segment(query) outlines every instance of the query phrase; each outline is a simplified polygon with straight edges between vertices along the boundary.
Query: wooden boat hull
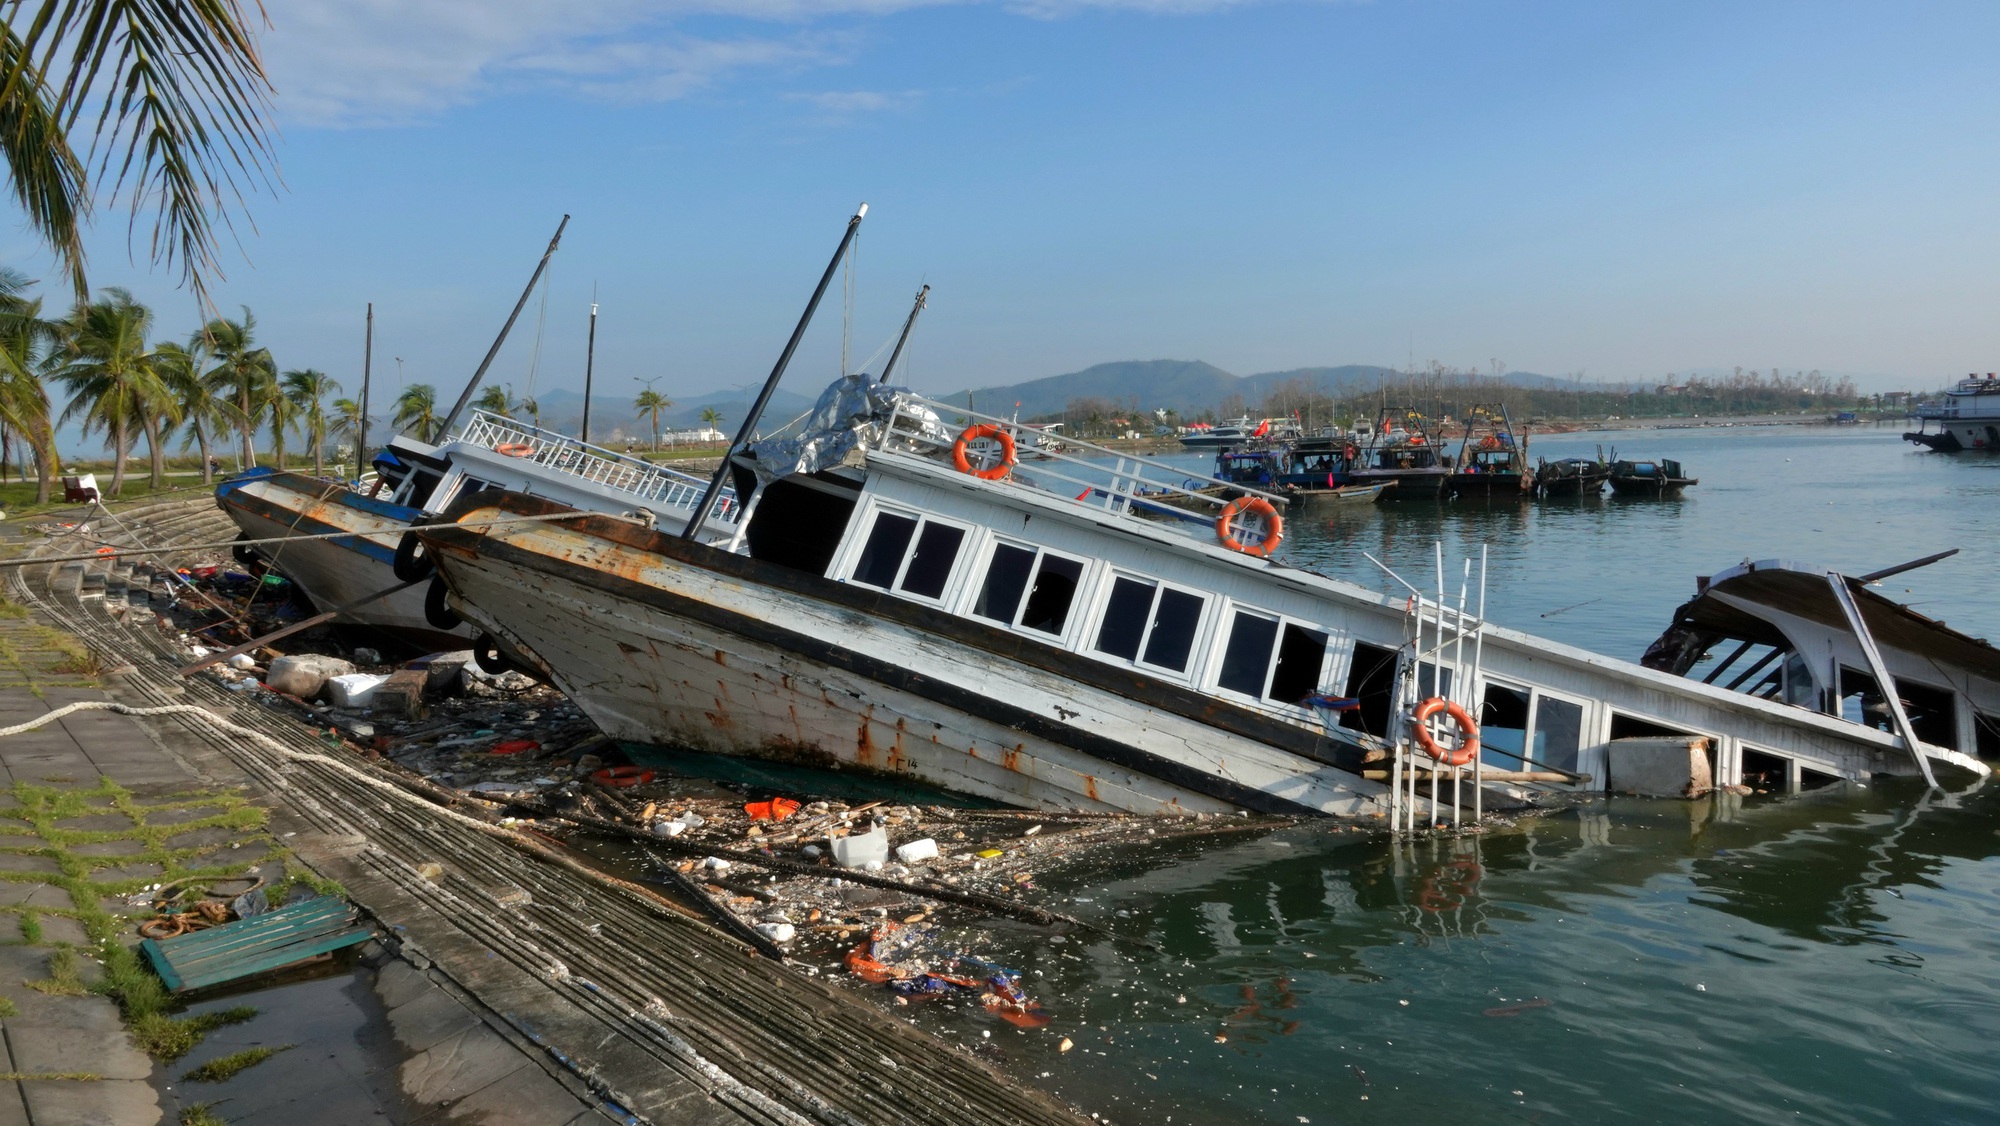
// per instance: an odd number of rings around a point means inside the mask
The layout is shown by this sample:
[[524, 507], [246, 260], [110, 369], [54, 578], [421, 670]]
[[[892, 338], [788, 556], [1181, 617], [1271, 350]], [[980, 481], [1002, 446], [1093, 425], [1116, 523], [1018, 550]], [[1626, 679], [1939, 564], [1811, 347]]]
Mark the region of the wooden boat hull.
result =
[[1107, 676], [1102, 665], [872, 592], [599, 518], [564, 523], [511, 525], [484, 535], [446, 523], [422, 528], [462, 615], [531, 658], [604, 732], [618, 738], [893, 774], [1024, 807], [1180, 814], [1244, 809], [1293, 814], [1372, 816], [1384, 787], [1330, 764], [1324, 738], [1129, 672]]
[[1532, 480], [1518, 472], [1472, 474], [1456, 473], [1450, 475], [1448, 489], [1450, 495], [1456, 498], [1500, 500], [1519, 500], [1529, 495]]
[[[393, 551], [418, 511], [359, 495], [343, 484], [294, 473], [255, 471], [221, 483], [216, 501], [248, 539], [259, 539], [353, 531], [352, 537], [297, 540], [256, 548], [273, 570], [289, 578], [322, 610], [340, 606], [398, 584], [392, 569]], [[341, 616], [341, 621], [393, 631], [418, 643], [463, 647], [472, 634], [468, 626], [445, 632], [432, 625], [424, 614], [425, 587], [420, 584], [368, 602]]]
[[1593, 496], [1600, 494], [1610, 475], [1609, 467], [1599, 463], [1591, 463], [1580, 466], [1568, 464], [1566, 468], [1558, 469], [1566, 463], [1550, 463], [1535, 475], [1532, 491], [1539, 497], [1546, 498]]
[[1627, 497], [1654, 498], [1680, 495], [1684, 489], [1698, 483], [1698, 479], [1666, 478], [1655, 476], [1625, 476], [1613, 475], [1608, 480], [1614, 495]]
[[1449, 471], [1439, 468], [1401, 470], [1358, 470], [1353, 473], [1355, 483], [1361, 485], [1383, 485], [1392, 487], [1382, 499], [1386, 501], [1437, 500], [1444, 496], [1450, 475]]

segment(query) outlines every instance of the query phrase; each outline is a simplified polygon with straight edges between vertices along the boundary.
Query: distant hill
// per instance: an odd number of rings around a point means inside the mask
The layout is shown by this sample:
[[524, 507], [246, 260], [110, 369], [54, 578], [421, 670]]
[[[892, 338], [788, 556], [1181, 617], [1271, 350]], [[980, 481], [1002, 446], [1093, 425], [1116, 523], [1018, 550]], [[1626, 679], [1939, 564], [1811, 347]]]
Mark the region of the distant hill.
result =
[[[964, 403], [970, 394], [972, 409], [995, 414], [1012, 415], [1016, 401], [1023, 419], [1060, 413], [1075, 399], [1105, 399], [1121, 406], [1173, 407], [1188, 415], [1215, 408], [1234, 397], [1251, 406], [1290, 384], [1335, 397], [1370, 390], [1385, 381], [1396, 382], [1405, 378], [1393, 369], [1374, 365], [1312, 367], [1239, 376], [1202, 361], [1154, 360], [1102, 363], [1079, 371], [1012, 384], [961, 391], [945, 397], [952, 403]], [[1538, 389], [1576, 386], [1572, 381], [1519, 371], [1502, 377], [1510, 385]]]
[[[673, 408], [662, 412], [660, 424], [662, 431], [699, 428], [703, 408], [715, 408], [723, 417], [721, 429], [732, 435], [747, 413], [755, 392], [728, 388], [687, 398], [675, 398]], [[593, 437], [608, 438], [615, 430], [630, 437], [651, 434], [651, 419], [642, 419], [632, 405], [634, 393], [621, 389], [615, 397], [605, 392], [595, 392], [592, 409]], [[579, 391], [564, 389], [538, 396], [543, 426], [571, 434], [580, 430], [583, 396]], [[781, 387], [774, 394], [764, 413], [765, 428], [773, 428], [808, 410], [816, 400]]]

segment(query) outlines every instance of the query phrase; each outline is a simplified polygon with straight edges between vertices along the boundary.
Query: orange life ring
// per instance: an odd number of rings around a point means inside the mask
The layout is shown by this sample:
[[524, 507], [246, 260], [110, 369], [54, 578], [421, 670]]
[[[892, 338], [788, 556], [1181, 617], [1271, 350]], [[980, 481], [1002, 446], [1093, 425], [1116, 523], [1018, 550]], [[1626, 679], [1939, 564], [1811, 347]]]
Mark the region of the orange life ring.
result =
[[520, 443], [504, 443], [496, 446], [496, 452], [506, 456], [515, 457], [527, 457], [533, 454], [534, 449], [531, 445]]
[[[968, 428], [957, 439], [952, 449], [954, 465], [959, 471], [973, 475], [984, 480], [995, 480], [1007, 475], [1016, 463], [1016, 444], [1012, 436], [1000, 427], [990, 424], [980, 424]], [[996, 439], [1000, 444], [1002, 456], [998, 462], [985, 469], [974, 469], [965, 453], [968, 443], [984, 438]]]
[[592, 779], [601, 785], [611, 788], [625, 788], [648, 784], [655, 780], [654, 770], [629, 765], [602, 768], [591, 773]]
[[[1432, 697], [1419, 704], [1413, 713], [1412, 736], [1423, 751], [1432, 758], [1452, 767], [1466, 766], [1475, 760], [1480, 750], [1479, 731], [1476, 723], [1462, 706], [1441, 697]], [[1427, 722], [1441, 710], [1452, 721], [1459, 731], [1456, 749], [1448, 749], [1441, 746], [1428, 729]]]
[[[1283, 537], [1283, 521], [1274, 506], [1264, 498], [1245, 495], [1229, 502], [1220, 513], [1215, 526], [1218, 539], [1221, 545], [1231, 550], [1260, 557], [1267, 557], [1277, 548]], [[1262, 542], [1252, 545], [1244, 545], [1233, 535], [1231, 527], [1236, 518], [1247, 513], [1263, 516], [1267, 524], [1268, 529]]]

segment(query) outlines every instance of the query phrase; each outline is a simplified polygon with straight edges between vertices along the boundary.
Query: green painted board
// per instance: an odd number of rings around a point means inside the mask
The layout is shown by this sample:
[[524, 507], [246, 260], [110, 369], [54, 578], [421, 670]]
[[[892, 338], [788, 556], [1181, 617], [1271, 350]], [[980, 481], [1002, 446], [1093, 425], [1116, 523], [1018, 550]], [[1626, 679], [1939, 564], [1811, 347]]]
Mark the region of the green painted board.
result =
[[357, 924], [353, 907], [337, 897], [322, 896], [260, 915], [164, 940], [143, 939], [141, 949], [170, 990], [177, 993], [217, 985], [277, 969], [369, 939], [373, 930]]

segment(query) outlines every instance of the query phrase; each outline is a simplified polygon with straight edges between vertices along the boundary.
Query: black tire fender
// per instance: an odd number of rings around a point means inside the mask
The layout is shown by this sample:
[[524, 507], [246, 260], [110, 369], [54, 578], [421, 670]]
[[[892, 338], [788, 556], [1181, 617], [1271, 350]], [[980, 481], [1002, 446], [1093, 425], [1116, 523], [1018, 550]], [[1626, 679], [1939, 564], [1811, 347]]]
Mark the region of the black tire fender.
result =
[[433, 576], [426, 593], [424, 610], [426, 619], [433, 627], [447, 631], [457, 629], [464, 621], [448, 604], [446, 598], [448, 592], [441, 576]]
[[418, 581], [432, 574], [436, 566], [427, 553], [422, 553], [422, 545], [414, 531], [406, 531], [398, 542], [392, 562], [392, 571], [399, 580], [406, 582]]
[[515, 670], [515, 665], [503, 654], [490, 636], [482, 634], [474, 641], [473, 652], [476, 664], [483, 671], [490, 675], [497, 676]]

